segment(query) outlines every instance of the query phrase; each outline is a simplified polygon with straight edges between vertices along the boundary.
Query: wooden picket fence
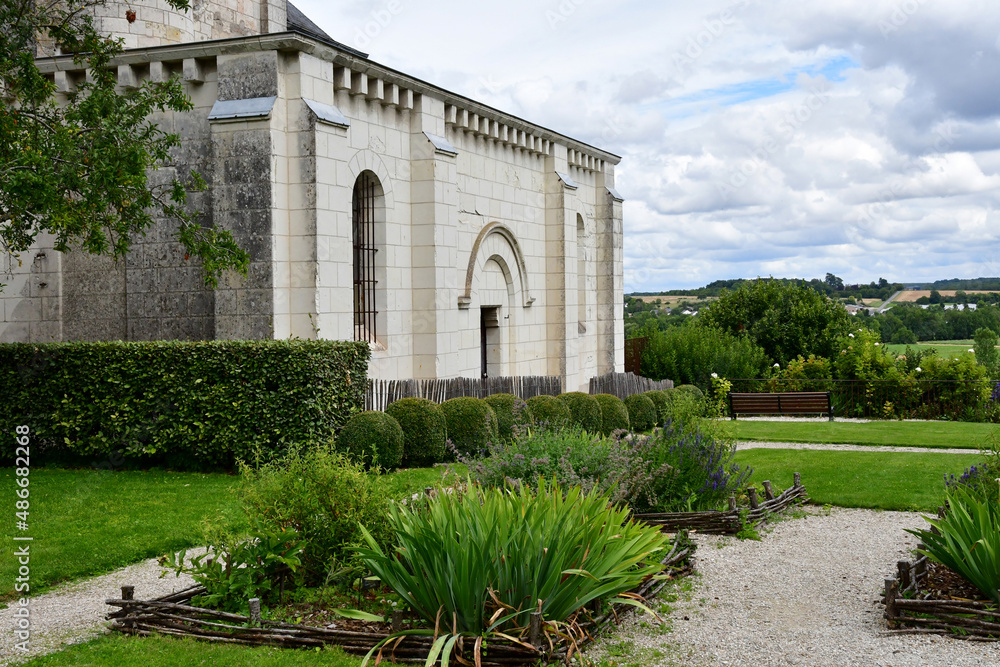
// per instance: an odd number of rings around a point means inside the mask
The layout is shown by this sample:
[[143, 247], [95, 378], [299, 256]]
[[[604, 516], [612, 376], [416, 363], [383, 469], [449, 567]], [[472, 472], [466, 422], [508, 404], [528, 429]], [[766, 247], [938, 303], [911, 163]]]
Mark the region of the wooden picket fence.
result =
[[399, 399], [414, 397], [425, 398], [438, 403], [457, 397], [473, 397], [480, 398], [499, 393], [508, 393], [513, 394], [524, 400], [540, 395], [557, 396], [562, 393], [562, 383], [560, 377], [546, 376], [511, 376], [505, 377], [436, 379], [428, 380], [383, 380], [369, 379], [365, 402], [365, 410], [384, 410], [386, 406]]
[[655, 381], [635, 374], [631, 372], [625, 373], [610, 373], [597, 377], [591, 378], [589, 388], [590, 395], [605, 393], [614, 395], [623, 400], [628, 396], [652, 390], [670, 389], [674, 387], [673, 381], [669, 380]]

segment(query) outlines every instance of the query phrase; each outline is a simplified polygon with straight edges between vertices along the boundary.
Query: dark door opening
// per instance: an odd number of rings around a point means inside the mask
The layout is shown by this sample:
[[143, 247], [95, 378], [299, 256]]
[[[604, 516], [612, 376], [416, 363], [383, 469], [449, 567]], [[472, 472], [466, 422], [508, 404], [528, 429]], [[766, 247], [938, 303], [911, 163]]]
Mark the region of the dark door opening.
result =
[[481, 375], [482, 379], [489, 377], [490, 370], [498, 365], [499, 359], [499, 307], [481, 307], [480, 312], [481, 358]]

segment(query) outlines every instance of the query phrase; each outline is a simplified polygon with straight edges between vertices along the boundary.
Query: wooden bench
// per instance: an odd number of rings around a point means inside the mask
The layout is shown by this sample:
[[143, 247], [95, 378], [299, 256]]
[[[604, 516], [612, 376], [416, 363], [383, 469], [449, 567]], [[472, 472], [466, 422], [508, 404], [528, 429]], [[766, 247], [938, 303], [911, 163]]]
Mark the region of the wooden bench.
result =
[[834, 420], [834, 415], [831, 400], [831, 392], [787, 392], [765, 393], [744, 393], [728, 392], [728, 400], [732, 419], [736, 419], [738, 414], [760, 414], [783, 415], [808, 414], [828, 414], [830, 422]]

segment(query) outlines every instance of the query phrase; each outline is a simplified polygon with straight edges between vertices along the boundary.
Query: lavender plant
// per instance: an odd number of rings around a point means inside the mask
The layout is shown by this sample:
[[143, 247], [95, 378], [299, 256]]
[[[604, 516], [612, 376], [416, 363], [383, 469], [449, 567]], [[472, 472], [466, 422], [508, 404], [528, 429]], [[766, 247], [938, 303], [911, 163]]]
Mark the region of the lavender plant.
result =
[[554, 480], [564, 487], [580, 487], [586, 493], [594, 489], [608, 493], [615, 504], [626, 504], [637, 512], [712, 509], [721, 508], [730, 494], [746, 485], [751, 470], [739, 468], [733, 461], [735, 450], [730, 442], [695, 425], [689, 426], [670, 421], [647, 436], [619, 430], [606, 438], [577, 429], [543, 432], [527, 429], [518, 433], [510, 443], [492, 445], [483, 456], [461, 457], [476, 482], [484, 486], [524, 485], [537, 489], [541, 479]]

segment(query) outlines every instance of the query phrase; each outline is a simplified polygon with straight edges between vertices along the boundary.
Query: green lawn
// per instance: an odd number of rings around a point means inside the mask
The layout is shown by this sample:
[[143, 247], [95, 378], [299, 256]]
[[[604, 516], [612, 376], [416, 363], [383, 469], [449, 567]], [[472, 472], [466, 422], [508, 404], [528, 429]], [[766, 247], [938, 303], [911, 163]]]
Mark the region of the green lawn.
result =
[[[35, 468], [30, 472], [29, 531], [16, 531], [13, 519], [2, 523], [0, 533], [0, 601], [9, 598], [14, 591], [14, 579], [18, 564], [12, 553], [22, 543], [11, 540], [15, 533], [31, 537], [31, 594], [36, 595], [58, 582], [101, 574], [150, 558], [198, 545], [202, 539], [202, 523], [205, 518], [238, 511], [231, 489], [238, 479], [233, 475], [218, 474]], [[440, 483], [445, 467], [403, 470], [385, 476], [390, 493], [401, 497]], [[3, 469], [3, 497], [9, 499], [9, 506], [14, 512], [14, 470]], [[455, 474], [465, 475], [465, 467], [457, 465]]]
[[[12, 555], [16, 543], [11, 539], [16, 534], [31, 537], [31, 591], [33, 595], [60, 581], [105, 573], [142, 560], [195, 545], [199, 539], [201, 519], [218, 512], [235, 509], [230, 491], [236, 477], [222, 474], [53, 469], [35, 468], [30, 472], [29, 531], [16, 531], [13, 516], [2, 522], [0, 532], [0, 600], [13, 594], [13, 579], [18, 566]], [[3, 495], [12, 514], [15, 499], [14, 470], [6, 467], [3, 471]]]
[[1000, 425], [962, 422], [925, 421], [919, 422], [883, 421], [864, 423], [816, 421], [782, 422], [736, 420], [733, 424], [735, 437], [739, 440], [750, 441], [902, 446], [936, 448], [965, 448], [978, 449], [988, 444], [994, 435], [1000, 440]]
[[943, 500], [945, 474], [958, 476], [968, 467], [983, 460], [979, 455], [936, 453], [860, 452], [772, 449], [753, 449], [737, 452], [736, 461], [741, 465], [749, 465], [754, 471], [751, 481], [758, 484], [765, 479], [782, 488], [791, 486], [794, 472], [799, 472], [813, 502], [848, 507], [934, 512]]
[[361, 660], [337, 649], [315, 650], [294, 650], [266, 647], [252, 648], [164, 637], [129, 637], [114, 633], [83, 644], [68, 647], [64, 650], [26, 663], [34, 667], [116, 667], [120, 665], [140, 665], [152, 667], [185, 667], [195, 665], [210, 665], [214, 667], [359, 667]]

